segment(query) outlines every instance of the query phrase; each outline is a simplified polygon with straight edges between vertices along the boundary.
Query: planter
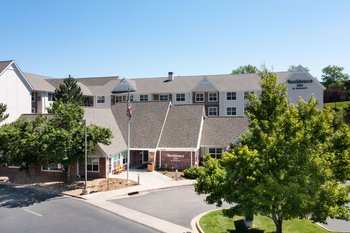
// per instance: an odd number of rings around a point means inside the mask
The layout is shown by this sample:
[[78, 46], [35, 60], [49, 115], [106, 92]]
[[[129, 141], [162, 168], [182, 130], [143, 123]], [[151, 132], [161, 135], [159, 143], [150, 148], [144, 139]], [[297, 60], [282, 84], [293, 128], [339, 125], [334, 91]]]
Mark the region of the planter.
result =
[[154, 171], [154, 166], [153, 162], [149, 162], [147, 165], [147, 171], [152, 172]]

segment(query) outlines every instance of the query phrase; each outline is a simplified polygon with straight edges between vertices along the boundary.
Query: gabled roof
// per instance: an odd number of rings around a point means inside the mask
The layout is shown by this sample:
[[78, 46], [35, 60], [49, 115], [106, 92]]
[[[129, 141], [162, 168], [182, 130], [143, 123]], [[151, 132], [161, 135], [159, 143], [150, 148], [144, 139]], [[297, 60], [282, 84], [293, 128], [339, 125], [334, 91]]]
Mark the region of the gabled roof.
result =
[[245, 117], [209, 117], [204, 120], [203, 127], [201, 142], [201, 146], [217, 146], [226, 147], [239, 138], [239, 136], [246, 132], [248, 129], [248, 119]]
[[163, 148], [197, 148], [199, 135], [201, 130], [201, 126], [203, 117], [204, 107], [203, 105], [177, 105], [175, 106], [171, 106], [169, 111], [163, 131], [161, 137], [160, 142], [158, 147]]
[[39, 75], [28, 73], [24, 73], [25, 76], [35, 91], [42, 91], [53, 92], [55, 91], [55, 87], [48, 82], [47, 79], [51, 79], [48, 77]]
[[7, 61], [0, 61], [0, 76], [12, 62], [15, 62], [13, 60], [9, 60]]
[[192, 90], [194, 92], [215, 92], [219, 90], [208, 80], [207, 76], [204, 76]]
[[99, 143], [98, 145], [101, 149], [106, 155], [110, 155], [114, 153], [122, 151], [127, 149], [127, 146], [125, 141], [112, 113], [111, 109], [100, 109], [85, 107], [84, 110], [84, 120], [85, 118], [88, 125], [93, 124], [103, 127], [111, 129], [112, 133], [113, 133], [113, 137], [110, 145], [106, 145]]
[[[163, 125], [169, 108], [170, 102], [131, 102], [132, 111], [131, 126], [131, 134], [130, 147], [133, 148], [155, 149], [157, 146]], [[127, 129], [128, 125], [127, 108], [127, 103], [116, 103], [111, 109], [115, 119], [120, 129], [125, 141], [127, 141]]]

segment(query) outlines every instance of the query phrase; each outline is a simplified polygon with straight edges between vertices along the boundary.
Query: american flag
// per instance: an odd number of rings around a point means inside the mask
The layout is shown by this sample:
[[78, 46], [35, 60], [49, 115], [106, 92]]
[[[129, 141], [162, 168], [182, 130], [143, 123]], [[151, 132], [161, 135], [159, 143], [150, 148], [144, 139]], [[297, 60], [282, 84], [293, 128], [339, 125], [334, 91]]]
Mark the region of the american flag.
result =
[[129, 119], [130, 120], [132, 116], [132, 111], [130, 99], [130, 96], [128, 96], [127, 107], [127, 115]]

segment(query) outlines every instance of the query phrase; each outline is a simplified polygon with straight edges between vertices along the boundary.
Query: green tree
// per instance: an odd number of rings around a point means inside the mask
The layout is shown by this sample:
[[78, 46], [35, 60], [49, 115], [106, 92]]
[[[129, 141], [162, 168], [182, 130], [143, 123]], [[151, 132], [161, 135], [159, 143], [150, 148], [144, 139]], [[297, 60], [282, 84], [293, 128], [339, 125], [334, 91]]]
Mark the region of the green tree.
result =
[[7, 106], [4, 104], [0, 103], [0, 122], [4, 121], [9, 115], [10, 114], [5, 114], [6, 110], [7, 110]]
[[344, 68], [342, 67], [337, 66], [333, 65], [330, 65], [322, 69], [323, 74], [321, 75], [322, 79], [322, 80], [325, 86], [328, 86], [332, 84], [337, 86], [341, 86], [343, 82], [349, 79], [349, 75], [345, 73], [343, 73]]
[[[297, 66], [295, 65], [290, 65], [288, 69], [289, 72], [294, 72], [298, 66]], [[307, 67], [300, 65], [299, 66], [301, 66], [308, 72], [310, 72], [310, 69]]]
[[84, 98], [83, 95], [81, 88], [78, 86], [77, 82], [74, 78], [69, 75], [69, 77], [64, 79], [63, 83], [60, 84], [58, 89], [55, 90], [55, 99], [64, 103], [75, 103], [81, 106], [83, 105]]
[[332, 110], [321, 110], [317, 108], [317, 102], [313, 97], [307, 103], [300, 101], [296, 104], [289, 104], [287, 96], [286, 85], [277, 83], [276, 75], [265, 70], [260, 73], [262, 80], [262, 92], [259, 98], [255, 96], [250, 96], [250, 103], [246, 109], [249, 122], [249, 130], [241, 139], [241, 144], [230, 151], [223, 154], [222, 159], [214, 159], [207, 156], [204, 162], [205, 167], [197, 181], [195, 188], [198, 194], [209, 194], [205, 200], [209, 203], [215, 203], [220, 206], [223, 201], [236, 205], [225, 212], [229, 217], [239, 213], [244, 215], [259, 214], [270, 217], [275, 223], [277, 233], [281, 233], [284, 220], [295, 218], [309, 218], [314, 221], [325, 222], [327, 217], [342, 219], [349, 219], [349, 210], [346, 206], [348, 201], [349, 187], [345, 185], [345, 180], [350, 174], [350, 130], [347, 125], [337, 120]]
[[258, 68], [255, 66], [248, 64], [249, 65], [240, 66], [237, 68], [233, 70], [231, 74], [242, 74], [257, 73], [259, 72]]

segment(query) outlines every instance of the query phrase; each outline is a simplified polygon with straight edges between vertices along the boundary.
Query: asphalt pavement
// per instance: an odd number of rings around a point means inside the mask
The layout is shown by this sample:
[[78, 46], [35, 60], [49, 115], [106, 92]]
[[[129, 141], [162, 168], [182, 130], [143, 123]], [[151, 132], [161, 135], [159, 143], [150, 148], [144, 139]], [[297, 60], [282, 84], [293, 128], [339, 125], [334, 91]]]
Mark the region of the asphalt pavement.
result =
[[154, 233], [159, 231], [147, 227], [121, 217], [77, 199], [66, 197], [37, 189], [25, 188], [20, 188], [8, 185], [0, 184], [0, 232], [9, 233], [16, 233], [20, 232], [33, 233], [59, 233], [63, 232], [86, 233], [103, 233], [107, 232], [120, 233], [130, 232], [141, 233]]

